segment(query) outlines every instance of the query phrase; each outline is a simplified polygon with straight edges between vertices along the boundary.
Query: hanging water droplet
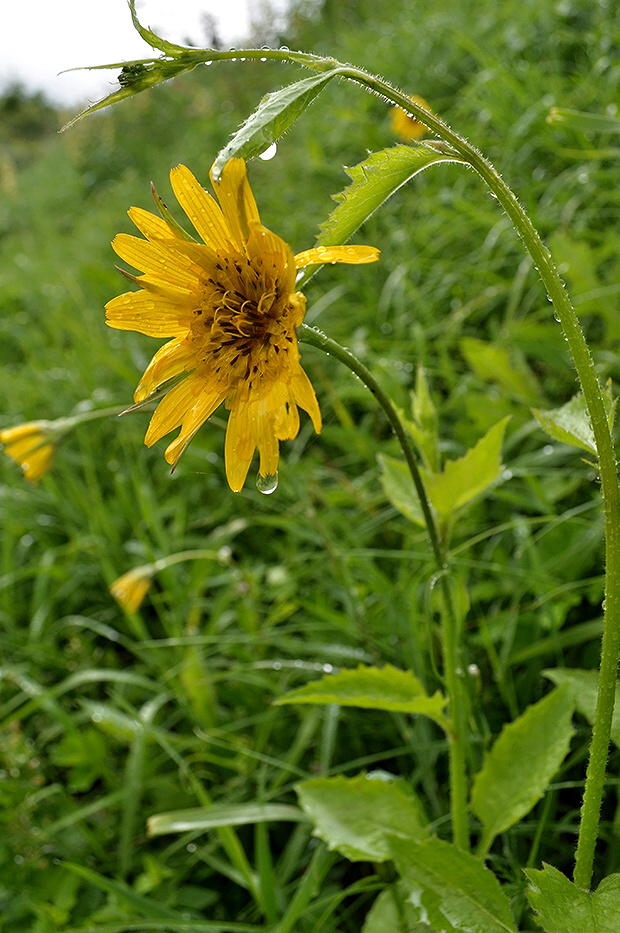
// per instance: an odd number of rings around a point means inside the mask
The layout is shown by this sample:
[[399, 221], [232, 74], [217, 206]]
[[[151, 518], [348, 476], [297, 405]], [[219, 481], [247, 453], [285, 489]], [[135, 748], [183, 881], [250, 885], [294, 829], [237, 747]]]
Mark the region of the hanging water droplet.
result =
[[264, 476], [259, 473], [256, 479], [256, 486], [259, 492], [265, 495], [270, 495], [277, 489], [278, 483], [278, 472], [274, 474], [269, 474]]
[[277, 144], [273, 141], [264, 151], [259, 154], [259, 158], [264, 161], [268, 161], [272, 159], [276, 155], [277, 151]]

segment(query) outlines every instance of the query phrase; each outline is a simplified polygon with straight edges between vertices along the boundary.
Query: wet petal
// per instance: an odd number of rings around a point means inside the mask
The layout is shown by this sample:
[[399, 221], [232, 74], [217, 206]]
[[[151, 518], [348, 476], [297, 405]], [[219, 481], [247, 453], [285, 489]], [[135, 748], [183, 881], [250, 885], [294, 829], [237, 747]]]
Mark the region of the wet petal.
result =
[[172, 283], [186, 286], [197, 280], [192, 271], [192, 263], [184, 254], [166, 249], [160, 245], [126, 234], [118, 234], [112, 242], [112, 246], [117, 255], [136, 269], [146, 273], [153, 273], [165, 276], [166, 280]]
[[193, 348], [184, 337], [177, 337], [160, 348], [154, 356], [146, 369], [134, 394], [134, 401], [138, 403], [142, 402], [160, 386], [168, 380], [184, 372], [193, 369], [195, 365], [195, 352]]
[[187, 411], [183, 421], [180, 434], [166, 449], [165, 458], [167, 462], [175, 466], [183, 453], [199, 429], [218, 407], [224, 399], [224, 394], [217, 390], [210, 390], [202, 393], [193, 407]]
[[233, 158], [228, 161], [224, 167], [218, 182], [213, 185], [228, 226], [232, 233], [237, 246], [242, 249], [249, 239], [251, 224], [260, 224], [259, 212], [247, 178], [246, 166], [243, 159]]
[[232, 491], [237, 492], [243, 487], [253, 457], [256, 444], [253, 438], [249, 416], [250, 406], [242, 403], [231, 410], [228, 422], [225, 441], [225, 464], [227, 480]]
[[187, 332], [190, 320], [187, 310], [174, 301], [144, 290], [129, 292], [115, 298], [106, 304], [106, 323], [115, 329], [135, 331], [153, 337], [173, 337]]
[[202, 187], [192, 173], [184, 165], [180, 165], [171, 171], [170, 175], [172, 187], [177, 199], [198, 233], [207, 245], [215, 249], [230, 249], [232, 235], [216, 202]]
[[352, 245], [350, 246], [337, 246], [317, 247], [301, 252], [295, 256], [296, 267], [300, 269], [311, 265], [331, 263], [365, 264], [379, 260], [379, 250], [373, 247], [360, 245]]
[[315, 430], [317, 434], [321, 432], [322, 425], [322, 421], [319, 407], [315, 392], [307, 375], [300, 365], [291, 382], [291, 386], [297, 405], [307, 412], [311, 419]]
[[144, 236], [151, 240], [155, 240], [175, 238], [183, 239], [179, 233], [164, 220], [158, 216], [138, 207], [132, 207], [128, 212], [129, 217]]

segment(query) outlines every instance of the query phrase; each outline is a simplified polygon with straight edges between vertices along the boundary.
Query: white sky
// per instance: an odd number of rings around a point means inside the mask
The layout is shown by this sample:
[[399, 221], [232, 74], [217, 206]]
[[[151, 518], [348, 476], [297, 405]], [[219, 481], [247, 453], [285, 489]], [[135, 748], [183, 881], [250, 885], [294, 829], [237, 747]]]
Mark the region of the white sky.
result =
[[[58, 103], [70, 105], [98, 99], [116, 86], [115, 71], [58, 73], [75, 67], [157, 56], [134, 30], [126, 0], [0, 0], [0, 90], [13, 80], [18, 80], [32, 90], [44, 90], [49, 98]], [[136, 9], [140, 21], [166, 39], [183, 44], [189, 39], [196, 45], [206, 44], [201, 15], [207, 11], [215, 16], [218, 34], [224, 47], [233, 45], [249, 33], [251, 15], [259, 9], [261, 0], [136, 0]], [[279, 0], [273, 7], [285, 8], [285, 0]]]

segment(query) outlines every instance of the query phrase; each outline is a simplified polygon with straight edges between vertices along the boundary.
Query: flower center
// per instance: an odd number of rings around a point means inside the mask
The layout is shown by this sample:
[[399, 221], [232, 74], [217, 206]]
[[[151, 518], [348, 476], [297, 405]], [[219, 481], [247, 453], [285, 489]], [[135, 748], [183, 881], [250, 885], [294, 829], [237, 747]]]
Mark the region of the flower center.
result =
[[284, 255], [268, 252], [251, 260], [243, 254], [217, 252], [215, 263], [206, 279], [202, 301], [194, 310], [190, 331], [200, 361], [197, 366], [229, 385], [248, 380], [250, 388], [280, 378], [289, 367], [289, 351], [296, 346], [295, 330], [303, 318], [305, 300], [302, 295], [291, 293]]

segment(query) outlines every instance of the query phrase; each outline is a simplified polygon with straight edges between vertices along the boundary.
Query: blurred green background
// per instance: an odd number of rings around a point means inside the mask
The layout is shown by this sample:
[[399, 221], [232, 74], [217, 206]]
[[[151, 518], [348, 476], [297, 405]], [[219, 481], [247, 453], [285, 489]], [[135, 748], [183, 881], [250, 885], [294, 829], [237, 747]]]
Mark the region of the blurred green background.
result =
[[[357, 710], [273, 708], [270, 700], [326, 670], [368, 662], [410, 667], [433, 690], [434, 618], [427, 606], [432, 563], [425, 536], [398, 513], [382, 491], [376, 453], [399, 451], [370, 393], [332, 360], [301, 348], [325, 418], [320, 438], [305, 418], [297, 440], [283, 445], [278, 491], [267, 498], [248, 485], [235, 496], [224, 481], [222, 420], [203, 427], [172, 477], [160, 446], [143, 447], [148, 412], [83, 425], [59, 448], [53, 470], [32, 488], [6, 457], [1, 464], [0, 678], [0, 930], [15, 933], [87, 929], [140, 929], [148, 916], [264, 923], [213, 833], [146, 838], [147, 816], [204, 802], [293, 801], [292, 783], [304, 776], [379, 768], [404, 777], [423, 795], [441, 834], [447, 810], [443, 743], [427, 722]], [[370, 267], [327, 267], [307, 286], [308, 320], [358, 352], [406, 412], [418, 365], [423, 365], [439, 415], [443, 452], [455, 459], [506, 413], [512, 415], [504, 450], [505, 471], [493, 494], [464, 513], [453, 532], [453, 563], [468, 581], [472, 605], [467, 621], [468, 661], [479, 669], [478, 755], [499, 729], [547, 691], [546, 667], [597, 667], [602, 588], [602, 522], [595, 474], [575, 450], [549, 443], [529, 409], [558, 407], [576, 392], [576, 381], [559, 327], [517, 236], [479, 180], [460, 165], [443, 165], [416, 177], [368, 221], [353, 240], [379, 247], [382, 261]], [[150, 180], [181, 221], [170, 191], [168, 170], [183, 161], [203, 182], [219, 149], [266, 92], [305, 75], [289, 65], [221, 62], [85, 119], [58, 137], [67, 115], [15, 86], [0, 96], [0, 427], [130, 402], [136, 383], [159, 341], [106, 328], [102, 305], [125, 288], [109, 243], [118, 231], [134, 232], [125, 212], [132, 204], [151, 209]], [[608, 1], [505, 2], [326, 0], [293, 6], [279, 43], [352, 62], [419, 96], [490, 158], [526, 207], [551, 250], [573, 295], [602, 380], [618, 380], [620, 150], [617, 137], [546, 122], [552, 106], [615, 116], [620, 82], [620, 10]], [[248, 173], [264, 222], [298, 250], [309, 248], [348, 180], [343, 168], [394, 142], [386, 103], [350, 84], [330, 85], [281, 142], [272, 162], [252, 161]], [[571, 757], [545, 801], [496, 845], [491, 861], [513, 896], [516, 917], [524, 907], [522, 865], [548, 861], [568, 871], [573, 852], [589, 727], [580, 721]], [[313, 847], [308, 828], [277, 824], [267, 831], [240, 830], [248, 860], [264, 873], [273, 859], [276, 913], [290, 900]], [[297, 929], [359, 931], [373, 896], [354, 887], [371, 869], [341, 861]], [[229, 560], [182, 563], [160, 573], [139, 615], [123, 614], [107, 586], [128, 569], [189, 548], [231, 548]], [[616, 782], [605, 803], [600, 875], [619, 868], [620, 821], [616, 816]]]

